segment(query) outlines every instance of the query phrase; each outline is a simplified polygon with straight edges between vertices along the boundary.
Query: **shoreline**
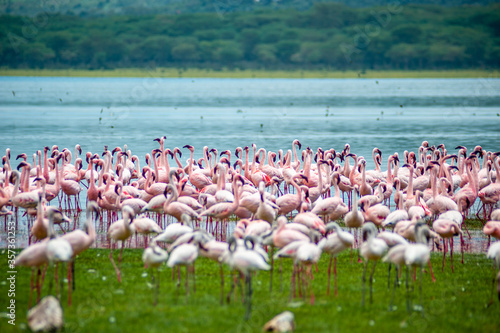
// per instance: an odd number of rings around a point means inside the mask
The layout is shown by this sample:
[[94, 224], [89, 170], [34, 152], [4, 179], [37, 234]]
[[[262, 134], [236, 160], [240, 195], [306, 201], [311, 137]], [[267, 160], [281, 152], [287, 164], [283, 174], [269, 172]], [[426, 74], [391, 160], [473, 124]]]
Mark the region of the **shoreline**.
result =
[[210, 69], [188, 69], [182, 70], [171, 68], [141, 69], [136, 68], [131, 68], [127, 69], [97, 70], [73, 69], [0, 69], [0, 76], [43, 77], [121, 77], [136, 78], [147, 77], [170, 78], [280, 78], [284, 79], [317, 78], [339, 79], [346, 78], [366, 78], [364, 79], [383, 78], [500, 78], [500, 70], [441, 70], [407, 71], [394, 70], [364, 71], [365, 72], [351, 70], [347, 71], [294, 70], [228, 70], [226, 69], [218, 71]]

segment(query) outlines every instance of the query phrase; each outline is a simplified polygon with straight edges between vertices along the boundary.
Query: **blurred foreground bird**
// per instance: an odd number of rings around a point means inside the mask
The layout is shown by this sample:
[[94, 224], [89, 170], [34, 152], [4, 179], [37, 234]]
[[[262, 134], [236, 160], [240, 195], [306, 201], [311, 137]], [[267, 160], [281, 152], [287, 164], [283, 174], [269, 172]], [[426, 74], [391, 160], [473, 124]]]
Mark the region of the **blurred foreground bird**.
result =
[[295, 330], [294, 314], [288, 310], [277, 315], [264, 325], [263, 330], [265, 332], [291, 332]]

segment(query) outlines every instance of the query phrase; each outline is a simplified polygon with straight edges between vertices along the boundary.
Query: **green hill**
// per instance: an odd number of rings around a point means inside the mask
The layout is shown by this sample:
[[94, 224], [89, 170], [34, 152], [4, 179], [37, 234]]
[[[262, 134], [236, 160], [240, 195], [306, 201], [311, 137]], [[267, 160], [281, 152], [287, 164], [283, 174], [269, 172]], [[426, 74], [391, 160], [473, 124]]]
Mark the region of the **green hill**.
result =
[[182, 68], [296, 69], [379, 69], [413, 70], [500, 68], [500, 5], [450, 7], [423, 5], [389, 6], [354, 8], [335, 3], [317, 3], [305, 12], [290, 8], [275, 10], [262, 9], [244, 12], [192, 13], [136, 15], [115, 15], [103, 17], [84, 17], [56, 14], [45, 14], [33, 18], [10, 15], [0, 16], [0, 63], [7, 68], [140, 68], [155, 66]]
[[58, 13], [82, 16], [127, 15], [139, 15], [165, 13], [175, 14], [180, 13], [195, 13], [199, 12], [226, 13], [238, 11], [249, 11], [261, 9], [290, 9], [305, 10], [311, 8], [315, 3], [326, 2], [337, 2], [355, 8], [379, 6], [385, 6], [396, 3], [403, 5], [410, 4], [421, 4], [447, 6], [478, 5], [487, 5], [500, 2], [492, 0], [373, 0], [150, 0], [146, 1], [130, 0], [63, 0], [51, 1], [29, 0], [4, 0], [0, 5], [0, 13], [19, 15], [35, 15], [42, 12]]

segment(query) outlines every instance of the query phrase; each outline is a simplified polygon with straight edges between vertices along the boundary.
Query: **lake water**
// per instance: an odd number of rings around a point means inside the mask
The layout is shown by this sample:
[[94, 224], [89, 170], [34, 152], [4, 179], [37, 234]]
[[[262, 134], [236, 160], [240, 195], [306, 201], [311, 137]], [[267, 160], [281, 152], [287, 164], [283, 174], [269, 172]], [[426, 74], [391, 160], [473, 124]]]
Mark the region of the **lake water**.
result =
[[[159, 146], [153, 139], [165, 135], [167, 148], [180, 147], [189, 144], [195, 146], [195, 156], [200, 158], [203, 145], [222, 150], [256, 144], [269, 150], [291, 149], [293, 139], [299, 139], [304, 146], [341, 149], [349, 142], [352, 152], [367, 157], [368, 167], [373, 167], [371, 152], [374, 147], [381, 148], [385, 162], [389, 154], [406, 150], [417, 150], [422, 141], [427, 140], [432, 145], [444, 143], [451, 152], [456, 145], [464, 145], [471, 149], [477, 144], [490, 151], [500, 151], [500, 79], [485, 78], [481, 79], [200, 79], [178, 78], [167, 79], [149, 78], [64, 78], [0, 77], [0, 152], [10, 147], [14, 157], [23, 152], [29, 156], [46, 145], [73, 148], [78, 142], [84, 151], [102, 152], [105, 145], [112, 148], [126, 144], [144, 165], [144, 155]], [[183, 161], [189, 151], [184, 149]]]

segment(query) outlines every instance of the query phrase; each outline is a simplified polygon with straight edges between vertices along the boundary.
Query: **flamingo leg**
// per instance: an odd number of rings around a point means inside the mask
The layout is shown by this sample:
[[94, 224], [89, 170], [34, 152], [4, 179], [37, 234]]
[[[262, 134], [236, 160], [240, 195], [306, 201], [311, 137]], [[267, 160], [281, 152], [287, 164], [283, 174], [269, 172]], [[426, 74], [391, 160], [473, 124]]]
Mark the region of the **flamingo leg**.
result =
[[[152, 284], [154, 287], [155, 283], [155, 278], [153, 269], [152, 267], [148, 270], [150, 271]], [[156, 303], [155, 290], [153, 293], [153, 306], [154, 306], [158, 305]]]
[[68, 306], [71, 306], [71, 302], [72, 288], [71, 284], [72, 278], [72, 269], [73, 265], [72, 261], [69, 261], [68, 264], [67, 268], [68, 282]]
[[251, 313], [251, 298], [252, 294], [251, 279], [251, 274], [248, 274], [248, 276], [245, 276], [245, 280], [247, 287], [247, 295], [246, 299], [247, 305], [245, 316], [245, 321], [248, 321], [250, 317]]
[[423, 316], [424, 311], [423, 310], [423, 304], [422, 287], [422, 280], [423, 268], [421, 265], [419, 275], [419, 283], [420, 301], [420, 309]]
[[444, 238], [443, 239], [443, 254], [442, 267], [442, 271], [443, 273], [445, 263], [446, 247], [446, 242]]
[[186, 296], [190, 295], [189, 294], [189, 276], [190, 266], [188, 265], [186, 265], [186, 273], [185, 282]]
[[222, 263], [219, 263], [220, 269], [221, 285], [221, 289], [220, 302], [221, 306], [223, 304], [223, 300], [224, 284], [224, 279]]
[[452, 272], [454, 272], [453, 263], [453, 238], [450, 238], [449, 242], [450, 244], [450, 250], [451, 264], [451, 268]]
[[120, 252], [118, 262], [119, 260], [118, 265], [119, 270], [121, 273], [121, 261], [124, 248], [125, 244], [124, 240], [123, 242], [122, 240], [122, 244]]
[[274, 248], [272, 245], [270, 248], [271, 265], [270, 272], [270, 286], [269, 293], [272, 293], [273, 274], [274, 266], [274, 258], [273, 256]]
[[[391, 269], [392, 265], [393, 264], [389, 263], [388, 272], [388, 289], [390, 289], [390, 281]], [[397, 272], [397, 267], [396, 270]], [[396, 278], [397, 280], [397, 275]]]
[[30, 283], [30, 290], [28, 304], [28, 308], [31, 308], [34, 285], [34, 282], [35, 268], [33, 265], [32, 269]]
[[58, 272], [57, 267], [58, 269], [58, 265], [57, 263], [53, 266], [54, 270], [53, 271], [54, 275], [54, 279], [56, 287], [56, 295], [58, 299], [59, 300], [60, 300], [60, 296], [59, 283], [58, 285], [59, 280], [58, 276]]
[[369, 280], [370, 286], [370, 304], [374, 303], [373, 302], [373, 277], [377, 263], [377, 261], [374, 261], [373, 267], [371, 272]]
[[157, 284], [156, 289], [157, 291], [156, 296], [156, 300], [155, 304], [159, 303], [158, 302], [160, 289], [160, 273], [158, 267], [156, 268], [157, 276], [158, 276], [157, 279]]
[[231, 295], [233, 292], [235, 288], [235, 278], [233, 274], [233, 279], [231, 279], [231, 287], [229, 293], [227, 295], [226, 300], [228, 304], [230, 303], [230, 299]]
[[366, 277], [366, 272], [368, 264], [369, 261], [367, 260], [365, 264], [365, 266], [363, 270], [362, 281], [362, 301], [361, 305], [363, 306], [365, 305], [365, 301]]
[[71, 285], [73, 292], [75, 289], [75, 269], [76, 257], [73, 261], [72, 259], [71, 266], [72, 282], [72, 287]]
[[405, 282], [406, 288], [406, 292], [407, 296], [406, 298], [407, 312], [410, 313], [410, 303], [409, 286], [409, 268], [407, 265], [406, 270], [406, 284]]
[[336, 298], [338, 296], [337, 281], [337, 257], [335, 257], [334, 260], [334, 286], [335, 294]]
[[487, 303], [487, 307], [491, 306], [494, 302], [495, 285], [496, 279], [496, 271], [495, 262], [493, 262], [493, 268], [492, 272], [493, 272], [492, 282], [491, 295], [489, 302]]
[[309, 289], [311, 295], [310, 304], [313, 305], [314, 305], [315, 301], [315, 297], [313, 288], [312, 283], [312, 271], [311, 273], [312, 266], [309, 265], [307, 269], [306, 277], [305, 277], [306, 279], [309, 278], [309, 281], [307, 281], [307, 286]]
[[429, 259], [429, 263], [428, 263], [432, 279], [433, 282], [437, 281], [436, 280], [434, 276], [432, 268], [431, 262]]
[[461, 248], [461, 263], [464, 264], [464, 243], [463, 236], [464, 235], [460, 234]]
[[280, 292], [283, 292], [283, 282], [282, 275], [283, 263], [281, 258], [280, 260], [280, 265], [279, 269], [280, 279]]
[[[40, 267], [38, 267], [37, 274], [36, 282], [37, 294], [37, 304], [40, 300], [41, 292], [41, 286], [40, 281], [41, 271]], [[45, 270], [44, 271], [45, 273]]]
[[119, 270], [113, 258], [113, 244], [111, 244], [111, 248], [109, 257], [112, 264], [114, 268], [117, 275], [118, 282], [122, 283], [121, 282], [121, 275]]
[[393, 311], [394, 309], [394, 304], [395, 292], [398, 280], [397, 278], [399, 270], [397, 264], [395, 267], [396, 271], [396, 275], [394, 281], [393, 288], [392, 292], [390, 305], [389, 307], [389, 311]]
[[193, 263], [192, 266], [192, 271], [193, 287], [193, 293], [196, 293], [196, 286], [195, 271], [195, 263]]
[[330, 258], [328, 269], [328, 274], [327, 291], [327, 295], [331, 294], [330, 293], [330, 285], [331, 269], [333, 257], [333, 253], [332, 255], [331, 253]]

